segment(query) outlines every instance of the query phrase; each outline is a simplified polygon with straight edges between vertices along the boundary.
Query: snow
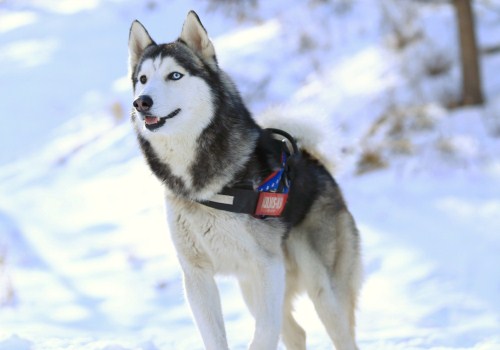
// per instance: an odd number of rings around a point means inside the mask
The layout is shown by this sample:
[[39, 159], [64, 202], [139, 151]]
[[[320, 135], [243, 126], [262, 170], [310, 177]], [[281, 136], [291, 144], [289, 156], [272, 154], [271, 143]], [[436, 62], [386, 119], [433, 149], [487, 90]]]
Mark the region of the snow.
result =
[[[483, 54], [482, 65], [487, 105], [447, 110], [446, 105], [459, 94], [460, 79], [452, 10], [445, 4], [416, 4], [390, 13], [393, 23], [400, 23], [405, 11], [416, 16], [411, 28], [421, 32], [421, 38], [397, 50], [390, 20], [375, 2], [329, 3], [290, 1], [263, 2], [238, 20], [233, 8], [188, 1], [159, 2], [26, 0], [18, 2], [6, 1], [0, 9], [0, 70], [2, 115], [0, 165], [0, 350], [50, 349], [117, 350], [202, 349], [202, 344], [183, 296], [180, 269], [168, 234], [161, 188], [144, 163], [128, 121], [130, 98], [127, 74], [127, 37], [129, 24], [137, 17], [155, 39], [167, 41], [177, 37], [188, 9], [195, 8], [214, 40], [220, 63], [235, 80], [252, 110], [261, 121], [274, 114], [274, 120], [286, 125], [296, 122], [300, 131], [315, 135], [321, 155], [335, 160], [336, 176], [359, 226], [363, 242], [365, 277], [358, 313], [357, 339], [361, 349], [500, 349], [500, 114], [500, 53]], [[231, 349], [245, 349], [252, 336], [253, 323], [233, 279], [218, 279]], [[307, 331], [309, 349], [331, 349], [331, 345], [309, 301], [300, 298], [296, 313]], [[476, 9], [480, 48], [498, 45], [499, 24], [495, 12], [480, 3]], [[359, 176], [360, 161], [368, 151], [380, 157], [382, 167]], [[428, 65], [443, 54], [450, 66], [436, 76], [427, 74]], [[301, 125], [318, 127], [316, 133]]]

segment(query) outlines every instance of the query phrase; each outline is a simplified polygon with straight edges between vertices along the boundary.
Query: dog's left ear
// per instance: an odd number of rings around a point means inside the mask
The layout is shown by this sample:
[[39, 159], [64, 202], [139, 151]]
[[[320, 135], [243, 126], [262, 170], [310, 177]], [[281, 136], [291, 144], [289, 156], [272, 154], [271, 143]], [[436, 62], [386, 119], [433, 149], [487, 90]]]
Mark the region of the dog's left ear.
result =
[[197, 54], [201, 58], [215, 68], [217, 67], [217, 61], [214, 47], [208, 36], [207, 32], [201, 22], [196, 12], [191, 10], [188, 14], [183, 26], [179, 40], [183, 42]]

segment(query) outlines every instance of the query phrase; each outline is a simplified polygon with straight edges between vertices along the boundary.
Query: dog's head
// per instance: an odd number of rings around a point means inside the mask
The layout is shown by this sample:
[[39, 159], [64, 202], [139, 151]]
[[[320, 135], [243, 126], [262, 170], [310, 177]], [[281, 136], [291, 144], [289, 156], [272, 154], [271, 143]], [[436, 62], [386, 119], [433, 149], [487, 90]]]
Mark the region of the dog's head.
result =
[[174, 42], [159, 45], [155, 43], [141, 23], [137, 21], [132, 22], [129, 37], [129, 68], [133, 86], [134, 96], [133, 108], [134, 106], [133, 120], [138, 131], [145, 136], [156, 134], [169, 135], [187, 132], [199, 132], [209, 124], [214, 112], [214, 95], [213, 90], [219, 83], [217, 79], [218, 66], [213, 45], [209, 38], [195, 11], [190, 11], [184, 23], [180, 37]]

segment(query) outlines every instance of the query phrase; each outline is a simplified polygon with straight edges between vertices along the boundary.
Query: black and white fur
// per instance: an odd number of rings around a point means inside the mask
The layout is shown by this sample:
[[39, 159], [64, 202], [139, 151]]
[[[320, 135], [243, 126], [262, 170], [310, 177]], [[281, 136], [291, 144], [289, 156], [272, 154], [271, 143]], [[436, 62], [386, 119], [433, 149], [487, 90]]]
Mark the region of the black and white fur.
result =
[[257, 219], [250, 215], [233, 213], [210, 208], [199, 203], [216, 195], [226, 185], [247, 183], [255, 187], [279, 165], [269, 134], [258, 126], [249, 113], [233, 83], [218, 65], [213, 45], [195, 12], [191, 11], [187, 16], [178, 41], [158, 46], [138, 20], [132, 23], [129, 40], [129, 64], [134, 94], [132, 121], [143, 153], [152, 171], [165, 186], [168, 217], [171, 234], [183, 272], [186, 295], [206, 349], [215, 350], [228, 349], [220, 299], [214, 277], [216, 273], [236, 275], [246, 303], [255, 320], [255, 331], [249, 350], [269, 350], [277, 348], [280, 335], [287, 349], [305, 350], [305, 333], [292, 316], [294, 298], [301, 292], [307, 292], [336, 349], [355, 349], [355, 308], [360, 282], [361, 268], [358, 232], [337, 184], [327, 170], [304, 149], [293, 165], [293, 179], [287, 206], [282, 218]]

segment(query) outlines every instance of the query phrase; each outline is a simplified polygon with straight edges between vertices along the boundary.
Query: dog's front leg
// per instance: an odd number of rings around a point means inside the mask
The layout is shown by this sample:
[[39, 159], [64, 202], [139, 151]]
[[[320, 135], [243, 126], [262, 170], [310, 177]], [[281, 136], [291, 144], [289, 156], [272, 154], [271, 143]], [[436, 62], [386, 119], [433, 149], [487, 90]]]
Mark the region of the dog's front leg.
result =
[[255, 317], [255, 331], [253, 339], [248, 350], [276, 350], [278, 344], [282, 321], [282, 312], [285, 284], [285, 271], [282, 259], [276, 258], [272, 258], [258, 264], [251, 279], [252, 283], [251, 286], [247, 284], [249, 290], [244, 293], [252, 293], [246, 299]]
[[228, 348], [218, 289], [212, 273], [204, 269], [189, 267], [191, 268], [184, 268], [184, 282], [186, 294], [198, 328], [202, 336], [206, 350], [227, 350]]

